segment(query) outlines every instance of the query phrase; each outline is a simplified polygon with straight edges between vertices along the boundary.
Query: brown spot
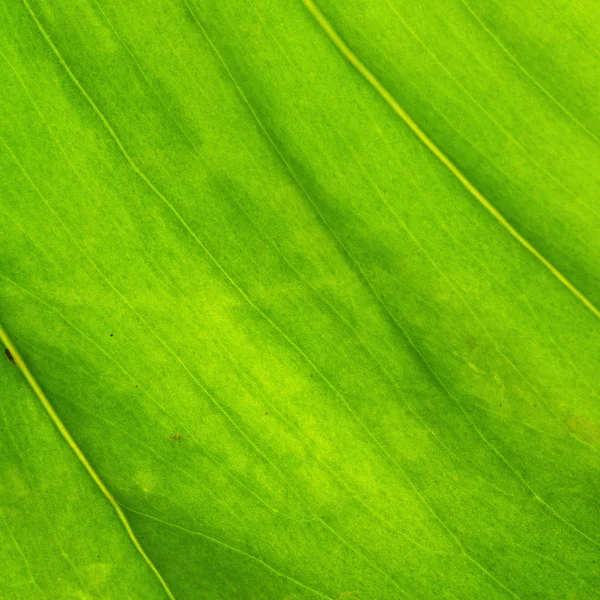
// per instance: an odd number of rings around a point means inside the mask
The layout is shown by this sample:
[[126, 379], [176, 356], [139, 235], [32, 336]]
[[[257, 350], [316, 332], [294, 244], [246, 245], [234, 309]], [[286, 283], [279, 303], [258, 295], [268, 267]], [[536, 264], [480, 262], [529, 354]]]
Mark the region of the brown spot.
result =
[[270, 413], [266, 412], [263, 414], [267, 415]]
[[475, 338], [471, 335], [469, 334], [466, 338], [466, 342], [467, 346], [471, 349], [475, 349], [477, 347], [477, 343]]
[[179, 434], [175, 434], [171, 436], [171, 439], [175, 441], [181, 441], [181, 435]]
[[14, 358], [11, 352], [8, 348], [5, 348], [5, 354], [10, 361], [12, 363], [16, 365], [15, 359]]
[[600, 440], [600, 425], [588, 418], [574, 415], [570, 415], [565, 421], [565, 425], [574, 433], [581, 436], [589, 442], [595, 442]]

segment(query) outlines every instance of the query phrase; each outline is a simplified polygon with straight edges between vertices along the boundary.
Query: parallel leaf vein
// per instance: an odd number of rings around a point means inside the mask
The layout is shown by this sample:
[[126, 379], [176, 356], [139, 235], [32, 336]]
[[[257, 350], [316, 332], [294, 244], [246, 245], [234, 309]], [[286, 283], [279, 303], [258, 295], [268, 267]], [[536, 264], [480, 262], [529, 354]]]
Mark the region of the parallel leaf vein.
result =
[[400, 105], [392, 95], [350, 48], [344, 41], [312, 0], [302, 0], [321, 28], [341, 53], [348, 61], [387, 103], [391, 108], [406, 124], [421, 141], [477, 200], [507, 231], [516, 240], [534, 256], [573, 294], [596, 316], [600, 318], [600, 310], [578, 289], [515, 228], [467, 178], [459, 169]]

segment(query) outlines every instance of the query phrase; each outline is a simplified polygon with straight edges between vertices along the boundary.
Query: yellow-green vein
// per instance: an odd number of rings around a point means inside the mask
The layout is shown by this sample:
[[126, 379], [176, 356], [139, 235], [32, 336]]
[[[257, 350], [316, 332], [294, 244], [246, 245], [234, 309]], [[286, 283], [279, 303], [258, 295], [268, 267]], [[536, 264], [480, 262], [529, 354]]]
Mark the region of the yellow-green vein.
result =
[[52, 421], [62, 436], [97, 486], [113, 508], [135, 548], [141, 555], [160, 583], [170, 600], [176, 600], [168, 585], [139, 542], [127, 518], [119, 504], [88, 460], [56, 412], [54, 408], [36, 380], [2, 326], [0, 326], [0, 339], [10, 353], [13, 361], [23, 374], [26, 380], [43, 406]]
[[516, 229], [467, 178], [452, 161], [428, 136], [401, 106], [393, 96], [348, 46], [333, 27], [313, 0], [302, 0], [304, 4], [321, 28], [341, 53], [369, 84], [373, 87], [392, 109], [409, 127], [421, 141], [451, 172], [459, 181], [492, 216], [524, 247], [530, 252], [568, 289], [596, 316], [600, 318], [600, 310], [579, 290], [546, 258], [525, 238]]

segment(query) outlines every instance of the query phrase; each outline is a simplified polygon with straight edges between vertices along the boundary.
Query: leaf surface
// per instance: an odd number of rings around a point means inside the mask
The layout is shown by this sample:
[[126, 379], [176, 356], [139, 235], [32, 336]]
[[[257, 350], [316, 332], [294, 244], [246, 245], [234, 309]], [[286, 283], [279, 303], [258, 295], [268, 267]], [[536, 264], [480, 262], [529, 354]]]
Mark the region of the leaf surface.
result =
[[274, 2], [26, 0], [0, 3], [0, 200], [2, 204], [0, 302], [3, 341], [12, 357], [0, 365], [0, 599], [284, 599], [387, 600], [393, 598], [595, 598], [600, 585], [599, 222], [598, 20], [592, 3], [374, 0]]

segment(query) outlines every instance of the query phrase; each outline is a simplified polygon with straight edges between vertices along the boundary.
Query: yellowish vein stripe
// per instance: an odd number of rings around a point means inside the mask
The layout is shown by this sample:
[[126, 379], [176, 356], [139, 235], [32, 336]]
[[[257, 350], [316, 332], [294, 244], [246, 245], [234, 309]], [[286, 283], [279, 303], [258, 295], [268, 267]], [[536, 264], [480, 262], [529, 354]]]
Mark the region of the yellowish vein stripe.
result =
[[170, 600], [176, 600], [168, 585], [139, 542], [127, 518], [119, 504], [103, 482], [67, 429], [54, 409], [44, 392], [39, 385], [4, 329], [0, 325], [0, 339], [10, 353], [14, 364], [20, 369], [28, 383], [42, 404], [55, 426], [105, 497], [112, 506], [133, 544], [161, 584]]
[[518, 242], [530, 252], [568, 289], [596, 316], [600, 318], [600, 312], [585, 295], [581, 292], [547, 259], [526, 239], [512, 226], [509, 222], [466, 177], [444, 152], [436, 145], [400, 105], [392, 95], [370, 71], [342, 39], [317, 6], [312, 0], [302, 0], [306, 7], [329, 38], [342, 54], [380, 95], [392, 109], [410, 128], [421, 141], [456, 177], [460, 182], [475, 198]]

